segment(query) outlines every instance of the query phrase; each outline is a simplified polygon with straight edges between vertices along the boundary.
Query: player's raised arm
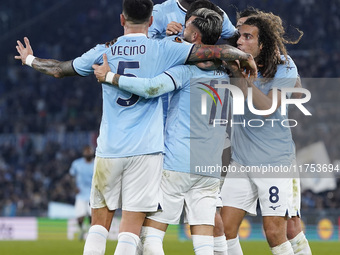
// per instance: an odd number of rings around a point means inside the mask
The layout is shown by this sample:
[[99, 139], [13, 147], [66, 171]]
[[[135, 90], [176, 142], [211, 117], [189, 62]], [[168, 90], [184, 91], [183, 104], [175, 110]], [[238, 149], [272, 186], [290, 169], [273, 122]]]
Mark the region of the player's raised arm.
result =
[[232, 61], [239, 60], [240, 64], [240, 67], [245, 69], [247, 74], [249, 74], [254, 77], [257, 77], [257, 68], [253, 58], [251, 54], [242, 51], [232, 46], [224, 44], [225, 45], [213, 45], [215, 46], [195, 44], [191, 53], [188, 59], [188, 62], [197, 62], [205, 60], [220, 59], [226, 61]]
[[98, 65], [96, 64], [92, 66], [98, 82], [103, 83], [111, 84], [116, 86], [124, 90], [143, 97], [146, 98], [150, 98], [157, 97], [163, 94], [167, 93], [176, 89], [174, 82], [170, 76], [165, 73], [163, 73], [153, 78], [143, 78], [122, 76], [118, 74], [112, 73], [108, 63], [107, 56], [106, 54], [103, 54], [103, 65]]
[[23, 65], [27, 65], [42, 73], [52, 76], [56, 78], [61, 78], [66, 76], [70, 76], [77, 75], [72, 66], [72, 61], [60, 61], [52, 59], [43, 59], [37, 58], [33, 56], [33, 51], [28, 38], [24, 37], [25, 47], [18, 39], [16, 48], [20, 56], [15, 56], [15, 59], [21, 60]]

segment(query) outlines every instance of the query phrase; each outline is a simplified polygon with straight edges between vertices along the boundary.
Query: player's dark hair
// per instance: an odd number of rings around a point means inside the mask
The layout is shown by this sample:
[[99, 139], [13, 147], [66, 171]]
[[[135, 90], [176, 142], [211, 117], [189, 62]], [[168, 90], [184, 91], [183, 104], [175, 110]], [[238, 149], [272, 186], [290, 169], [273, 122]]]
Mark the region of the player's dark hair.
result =
[[206, 8], [212, 10], [216, 12], [222, 17], [222, 22], [224, 17], [224, 15], [223, 11], [216, 5], [208, 0], [198, 0], [194, 2], [190, 5], [190, 7], [187, 11], [185, 18], [185, 22], [191, 17], [193, 12], [201, 8]]
[[285, 63], [285, 61], [281, 60], [280, 54], [284, 55], [287, 62], [288, 59], [285, 44], [294, 44], [298, 43], [302, 36], [303, 32], [297, 29], [300, 34], [298, 39], [294, 41], [289, 40], [284, 38], [286, 32], [282, 24], [282, 21], [280, 17], [275, 15], [272, 13], [266, 13], [260, 12], [255, 16], [251, 16], [242, 24], [245, 25], [256, 26], [258, 29], [258, 37], [259, 45], [263, 44], [262, 45], [262, 49], [259, 55], [256, 60], [258, 69], [265, 78], [273, 78], [277, 70], [277, 65]]
[[186, 4], [191, 4], [197, 1], [198, 0], [184, 0], [184, 2], [188, 3]]
[[126, 20], [132, 22], [136, 24], [141, 24], [147, 22], [151, 16], [153, 8], [153, 2], [150, 0], [123, 0], [123, 13], [125, 17]]
[[247, 8], [240, 12], [237, 12], [236, 14], [236, 18], [237, 20], [244, 17], [248, 17], [259, 14], [260, 12], [260, 10], [256, 8], [249, 6]]
[[197, 10], [195, 10], [192, 14], [192, 16], [198, 16], [192, 21], [192, 25], [193, 25], [200, 31], [201, 35], [201, 40], [203, 44], [214, 45], [218, 40], [221, 34], [222, 30], [222, 26], [223, 20], [221, 16], [219, 14], [212, 10], [210, 10], [206, 8], [201, 8]]

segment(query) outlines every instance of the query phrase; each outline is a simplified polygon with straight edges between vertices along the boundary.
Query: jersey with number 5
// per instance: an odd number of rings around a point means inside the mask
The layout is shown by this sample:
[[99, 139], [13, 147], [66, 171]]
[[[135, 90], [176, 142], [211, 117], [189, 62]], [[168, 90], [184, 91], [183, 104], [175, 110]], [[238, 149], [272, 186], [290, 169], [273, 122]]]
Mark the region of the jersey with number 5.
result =
[[[97, 143], [96, 155], [102, 157], [124, 157], [162, 152], [164, 147], [163, 132], [163, 120], [162, 103], [160, 98], [146, 99], [140, 97], [122, 90], [114, 86], [102, 83], [103, 113], [100, 128], [100, 132]], [[130, 34], [119, 37], [116, 43], [108, 48], [103, 45], [98, 45], [73, 61], [73, 67], [79, 75], [85, 76], [93, 74], [92, 64], [102, 64], [103, 60], [102, 56], [105, 52], [108, 57], [108, 61], [112, 72], [117, 73], [122, 75], [149, 78], [159, 75], [164, 71], [176, 65], [184, 64], [190, 54], [193, 45], [183, 42], [179, 42], [168, 40], [155, 40], [149, 39], [143, 34]]]

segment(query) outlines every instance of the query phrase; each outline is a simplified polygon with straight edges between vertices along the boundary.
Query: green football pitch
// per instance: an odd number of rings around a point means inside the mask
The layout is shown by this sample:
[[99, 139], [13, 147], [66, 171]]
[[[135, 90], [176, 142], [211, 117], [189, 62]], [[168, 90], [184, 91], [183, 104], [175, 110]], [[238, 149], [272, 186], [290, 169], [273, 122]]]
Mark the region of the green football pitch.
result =
[[[20, 255], [24, 254], [45, 255], [77, 255], [82, 253], [84, 241], [50, 240], [42, 240], [38, 241], [0, 241], [0, 255]], [[192, 247], [192, 243], [188, 241], [181, 242], [176, 240], [165, 240], [164, 245], [165, 255], [181, 255], [194, 254]], [[314, 255], [336, 255], [340, 254], [340, 242], [316, 242], [310, 242], [313, 254]], [[245, 255], [270, 255], [271, 253], [265, 241], [243, 241], [241, 244]], [[113, 241], [108, 241], [107, 244], [106, 255], [110, 255], [114, 254], [114, 249], [117, 243]]]
[[[25, 254], [32, 255], [81, 255], [83, 250], [84, 242], [77, 240], [77, 235], [75, 236], [75, 240], [67, 240], [66, 231], [66, 220], [53, 220], [39, 219], [39, 228], [38, 241], [0, 241], [0, 255], [21, 255]], [[194, 253], [191, 241], [179, 241], [177, 235], [177, 226], [170, 226], [164, 240], [164, 249], [166, 255], [193, 255]], [[313, 254], [314, 255], [340, 255], [340, 242], [322, 241], [311, 241], [310, 244]], [[245, 255], [270, 255], [271, 253], [267, 244], [265, 241], [241, 241], [242, 248]], [[108, 241], [105, 255], [113, 255], [116, 245], [116, 241]]]

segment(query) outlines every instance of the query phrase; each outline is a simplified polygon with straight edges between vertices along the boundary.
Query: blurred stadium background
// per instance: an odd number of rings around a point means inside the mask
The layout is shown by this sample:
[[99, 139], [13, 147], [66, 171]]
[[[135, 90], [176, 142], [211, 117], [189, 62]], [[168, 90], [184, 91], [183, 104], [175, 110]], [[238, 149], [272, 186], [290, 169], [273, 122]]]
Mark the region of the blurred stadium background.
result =
[[[0, 207], [0, 240], [27, 239], [38, 239], [40, 242], [19, 242], [22, 249], [36, 254], [47, 245], [52, 252], [54, 240], [74, 239], [77, 234], [72, 216], [75, 188], [68, 173], [71, 161], [80, 156], [82, 145], [89, 144], [95, 146], [101, 115], [101, 89], [94, 77], [57, 79], [51, 78], [33, 71], [28, 67], [22, 67], [19, 61], [14, 60], [16, 40], [22, 40], [24, 36], [28, 36], [36, 56], [43, 58], [52, 58], [63, 60], [73, 59], [97, 44], [109, 41], [123, 33], [119, 20], [121, 9], [121, 1], [99, 0], [95, 1], [83, 0], [61, 0], [53, 2], [46, 0], [2, 0], [0, 6]], [[300, 162], [330, 164], [334, 167], [339, 166], [340, 154], [340, 106], [339, 93], [340, 61], [340, 0], [247, 0], [212, 0], [227, 12], [231, 20], [235, 25], [235, 12], [250, 6], [272, 12], [282, 17], [291, 33], [297, 27], [305, 33], [298, 45], [288, 46], [289, 53], [297, 64], [304, 87], [311, 91], [312, 99], [307, 105], [312, 114], [311, 118], [303, 116], [299, 110], [291, 108], [290, 118], [298, 121], [298, 126], [292, 129]], [[316, 241], [311, 243], [314, 254], [339, 254], [340, 224], [340, 183], [339, 174], [336, 170], [326, 173], [315, 173], [302, 179], [302, 212], [307, 238]], [[246, 254], [271, 254], [262, 249], [267, 245], [262, 241], [256, 242], [252, 240], [264, 240], [260, 224], [260, 218], [247, 218], [240, 233]], [[170, 254], [188, 254], [193, 253], [189, 242], [178, 243], [178, 239], [184, 240], [188, 238], [186, 231], [172, 227], [165, 245]], [[16, 247], [15, 243], [2, 241], [0, 248], [0, 254], [21, 254], [26, 252], [13, 253], [10, 247]], [[81, 253], [82, 244], [71, 242], [78, 252], [58, 252], [65, 254]], [[184, 251], [188, 247], [188, 253], [169, 250], [177, 246]], [[55, 245], [61, 249], [68, 246], [58, 243]], [[259, 253], [254, 251], [259, 244]], [[332, 253], [329, 247], [336, 247]], [[164, 1], [153, 1], [159, 3]]]

